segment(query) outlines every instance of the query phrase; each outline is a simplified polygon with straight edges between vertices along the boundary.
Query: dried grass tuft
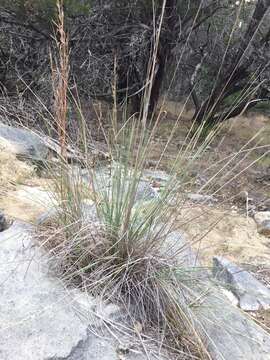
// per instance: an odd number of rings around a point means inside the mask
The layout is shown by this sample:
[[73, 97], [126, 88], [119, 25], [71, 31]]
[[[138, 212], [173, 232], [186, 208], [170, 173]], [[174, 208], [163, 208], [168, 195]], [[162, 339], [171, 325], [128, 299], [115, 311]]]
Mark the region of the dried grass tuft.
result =
[[[35, 172], [34, 166], [19, 160], [16, 157], [12, 152], [0, 148], [0, 188], [6, 191], [13, 187], [14, 185], [22, 183], [32, 178]], [[0, 195], [2, 195], [1, 193], [0, 191]]]

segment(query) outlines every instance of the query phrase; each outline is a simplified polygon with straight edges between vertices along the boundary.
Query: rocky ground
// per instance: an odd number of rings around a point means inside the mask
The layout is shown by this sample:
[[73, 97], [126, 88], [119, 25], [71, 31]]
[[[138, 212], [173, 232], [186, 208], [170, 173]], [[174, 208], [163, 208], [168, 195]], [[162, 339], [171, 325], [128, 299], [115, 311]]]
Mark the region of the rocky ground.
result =
[[[9, 270], [14, 279], [11, 292], [5, 271], [1, 271], [1, 282], [5, 297], [5, 312], [7, 316], [2, 318], [0, 331], [7, 333], [0, 342], [0, 352], [5, 360], [16, 359], [86, 359], [145, 359], [144, 355], [132, 351], [128, 354], [117, 351], [120, 343], [110, 342], [108, 346], [89, 333], [90, 324], [89, 315], [92, 311], [92, 301], [86, 310], [88, 321], [78, 319], [73, 307], [78, 308], [76, 297], [66, 303], [65, 287], [55, 279], [48, 279], [46, 271], [36, 269], [36, 263], [28, 269], [30, 259], [33, 255], [31, 251], [23, 258], [19, 258], [13, 263], [15, 253], [24, 256], [21, 245], [26, 248], [30, 239], [22, 241], [21, 232], [25, 233], [25, 226], [21, 223], [35, 224], [38, 218], [53, 206], [55, 199], [52, 193], [53, 185], [49, 176], [40, 176], [39, 166], [41, 158], [48, 156], [48, 152], [55, 153], [55, 149], [44, 145], [40, 139], [21, 133], [19, 142], [2, 128], [0, 123], [0, 214], [1, 245], [0, 249], [2, 270], [6, 266], [8, 257], [12, 265]], [[238, 339], [243, 345], [236, 350], [231, 343], [235, 333], [223, 335], [223, 341], [218, 342], [227, 360], [243, 358], [241, 351], [246, 354], [244, 359], [268, 359], [270, 351], [270, 339], [258, 328], [254, 328], [250, 320], [243, 320], [235, 309], [239, 307], [248, 312], [268, 330], [270, 299], [270, 225], [269, 154], [259, 160], [252, 168], [248, 168], [250, 159], [245, 158], [239, 163], [238, 173], [246, 169], [239, 177], [229, 174], [232, 179], [225, 188], [213, 195], [220, 183], [216, 182], [208, 193], [198, 194], [193, 182], [187, 189], [187, 200], [179, 212], [179, 224], [186, 235], [196, 256], [204, 267], [212, 270], [223, 287], [225, 298], [235, 305], [227, 309], [227, 318], [239, 325], [235, 329], [241, 333], [248, 331], [258, 340], [259, 348]], [[252, 134], [252, 130], [262, 128], [261, 142], [250, 155], [252, 161], [261, 154], [269, 142], [270, 127], [266, 117], [256, 115], [255, 119], [250, 117], [234, 120], [224, 128], [212, 146], [219, 149], [202, 164], [195, 164], [193, 171], [197, 180], [203, 184], [212, 174], [203, 170], [203, 165], [213, 165], [232, 151], [238, 151]], [[143, 178], [156, 193], [166, 180], [170, 157], [179, 146], [179, 134], [185, 134], [183, 129], [171, 141], [169, 154], [161, 165], [163, 171], [154, 171], [154, 165], [160, 151], [158, 147], [167, 135], [162, 129], [156, 140], [149, 170]], [[60, 303], [60, 308], [53, 308], [62, 327], [55, 333], [49, 329], [48, 319], [39, 323], [39, 318], [35, 318], [37, 311], [37, 302], [30, 302], [29, 314], [33, 313], [31, 319], [20, 313], [27, 298], [21, 298], [18, 288], [22, 295], [44, 300], [43, 308], [54, 306], [57, 296]], [[21, 273], [29, 271], [36, 274], [26, 286]], [[8, 339], [11, 322], [16, 329], [16, 341]], [[34, 345], [41, 337], [45, 348], [36, 350]], [[24, 265], [22, 270], [16, 275], [17, 266], [21, 260]], [[236, 351], [228, 353], [224, 341]], [[28, 346], [23, 348], [19, 342], [25, 342], [25, 335], [28, 340]], [[211, 307], [217, 302], [215, 297], [210, 300]], [[61, 337], [62, 332], [66, 333], [65, 342]], [[97, 346], [94, 351], [95, 355], [88, 355], [92, 352], [93, 346]], [[213, 317], [221, 316], [213, 310]], [[75, 318], [70, 329], [70, 318]], [[13, 307], [14, 318], [10, 310], [11, 303]], [[170, 119], [163, 126], [167, 129]], [[25, 293], [25, 289], [32, 289], [30, 293]], [[38, 251], [37, 258], [43, 258]], [[40, 281], [44, 282], [44, 286], [39, 286]], [[54, 317], [53, 313], [49, 311], [49, 316]], [[231, 136], [224, 137], [230, 131]], [[34, 155], [34, 161], [28, 161]], [[21, 323], [25, 326], [15, 326]], [[212, 334], [215, 329], [209, 329]], [[24, 352], [30, 350], [30, 355]], [[16, 241], [17, 234], [20, 240]], [[223, 358], [217, 355], [216, 359]], [[51, 343], [50, 338], [55, 338]]]

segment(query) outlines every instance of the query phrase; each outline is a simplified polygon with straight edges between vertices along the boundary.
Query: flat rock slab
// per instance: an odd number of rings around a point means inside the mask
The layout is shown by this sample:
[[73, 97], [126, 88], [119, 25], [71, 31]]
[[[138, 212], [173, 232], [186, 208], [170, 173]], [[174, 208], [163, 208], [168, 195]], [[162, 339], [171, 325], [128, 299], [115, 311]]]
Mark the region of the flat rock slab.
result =
[[[215, 284], [211, 279], [210, 275], [205, 269], [201, 268], [198, 259], [193, 252], [183, 236], [178, 232], [173, 232], [167, 239], [167, 247], [171, 248], [173, 254], [175, 249], [173, 245], [178, 243], [183, 250], [177, 257], [179, 260], [179, 266], [186, 270], [190, 269], [190, 273], [194, 274], [191, 278], [188, 287], [192, 288], [194, 295], [197, 300], [191, 310], [194, 327], [203, 339], [212, 360], [270, 360], [270, 335], [254, 322], [250, 317], [237, 307], [232, 305], [225, 294]], [[183, 303], [184, 299], [179, 299], [179, 303]]]
[[[97, 329], [102, 326], [104, 320], [119, 316], [119, 308], [112, 305], [100, 305], [92, 298], [77, 290], [67, 290], [59, 280], [49, 275], [48, 260], [40, 248], [35, 247], [31, 239], [31, 227], [22, 223], [15, 222], [10, 228], [0, 233], [0, 360], [35, 360], [76, 359], [76, 354], [80, 354], [77, 359], [89, 359], [98, 360], [117, 359], [115, 353], [115, 343], [95, 336], [89, 333], [90, 328]], [[103, 317], [97, 316], [97, 308]], [[144, 355], [140, 356], [140, 360], [145, 359]], [[126, 359], [133, 359], [131, 356]], [[90, 354], [86, 358], [85, 354]]]
[[0, 235], [0, 315], [0, 356], [2, 360], [48, 359], [56, 357], [67, 357], [76, 345], [87, 337], [87, 325], [73, 312], [73, 304], [63, 286], [57, 281], [47, 276], [45, 269], [42, 269], [42, 260], [31, 246], [28, 234], [29, 228], [25, 225], [16, 223]]
[[[31, 227], [21, 223], [14, 223], [10, 228], [0, 233], [0, 360], [7, 360], [105, 360], [121, 360], [117, 351], [116, 337], [124, 340], [124, 336], [111, 336], [112, 329], [108, 331], [108, 325], [104, 327], [104, 319], [107, 324], [116, 319], [121, 319], [120, 309], [113, 304], [105, 306], [98, 304], [96, 300], [76, 290], [67, 290], [61, 282], [48, 273], [48, 260], [40, 248], [35, 246], [31, 238]], [[270, 336], [236, 307], [232, 306], [219, 291], [206, 278], [202, 280], [209, 291], [201, 295], [199, 305], [191, 308], [195, 315], [194, 325], [204, 338], [212, 359], [217, 360], [270, 360]], [[146, 360], [157, 358], [130, 351], [122, 357], [126, 360]], [[184, 254], [181, 258], [182, 267], [186, 264], [191, 267], [193, 262], [198, 260], [184, 250]], [[171, 245], [175, 242], [184, 242], [182, 235], [174, 233], [168, 240]], [[196, 280], [193, 285], [196, 292]]]
[[213, 257], [213, 272], [215, 277], [220, 281], [237, 297], [238, 301], [238, 306], [242, 309], [246, 311], [255, 311], [263, 309], [270, 309], [270, 290], [263, 284], [247, 271], [237, 266], [226, 259], [221, 257]]
[[31, 159], [36, 160], [45, 160], [49, 152], [48, 148], [42, 139], [36, 134], [30, 131], [21, 128], [17, 128], [0, 123], [0, 145], [5, 148], [19, 157]]
[[259, 326], [238, 308], [231, 305], [218, 290], [212, 289], [199, 307], [195, 310], [197, 317], [196, 327], [204, 337], [212, 360], [270, 360], [270, 335]]
[[[109, 194], [112, 188], [113, 174], [120, 174], [119, 164], [111, 167], [102, 167], [96, 170], [92, 174], [89, 170], [80, 168], [79, 166], [72, 166], [70, 173], [70, 178], [75, 182], [80, 184], [83, 181], [88, 185], [93, 183], [96, 191], [105, 194]], [[154, 188], [150, 185], [149, 181], [140, 179], [136, 184], [137, 188], [136, 189], [135, 202], [151, 200], [157, 198], [157, 193]], [[122, 173], [123, 179], [121, 183], [122, 187], [118, 191], [118, 196], [122, 196], [124, 198], [130, 190], [129, 187], [132, 186], [133, 178], [134, 174], [131, 170], [127, 176]], [[114, 189], [117, 187], [115, 185]]]

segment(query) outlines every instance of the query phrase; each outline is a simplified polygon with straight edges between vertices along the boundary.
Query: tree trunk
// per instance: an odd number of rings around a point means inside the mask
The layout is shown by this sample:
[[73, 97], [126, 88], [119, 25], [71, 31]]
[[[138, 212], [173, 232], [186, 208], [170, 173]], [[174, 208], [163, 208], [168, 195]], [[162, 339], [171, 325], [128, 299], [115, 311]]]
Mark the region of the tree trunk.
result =
[[[165, 74], [166, 63], [171, 54], [173, 47], [173, 38], [175, 35], [175, 26], [178, 19], [176, 10], [177, 0], [167, 0], [165, 5], [163, 23], [162, 27], [161, 36], [158, 46], [157, 59], [157, 70], [153, 82], [151, 92], [149, 108], [149, 115], [153, 114], [157, 106], [163, 82]], [[169, 38], [164, 39], [162, 36], [162, 33], [166, 33], [169, 34]], [[160, 17], [158, 15], [157, 19]], [[166, 29], [167, 31], [163, 30]]]
[[[250, 45], [254, 36], [257, 32], [266, 14], [270, 7], [270, 0], [258, 0], [251, 19], [244, 36], [239, 46], [239, 48], [234, 58], [232, 59], [230, 67], [223, 73], [232, 74], [228, 77], [220, 77], [217, 82], [211, 94], [194, 114], [194, 120], [200, 123], [207, 120], [208, 123], [214, 124], [219, 121], [217, 115], [220, 110], [221, 104], [228, 95], [233, 93], [233, 89], [238, 86], [240, 81], [247, 79], [249, 75], [248, 71], [251, 61], [245, 64], [241, 64], [243, 56]], [[237, 108], [241, 112], [245, 106], [248, 106], [249, 99], [247, 99], [245, 104], [243, 104]], [[250, 59], [257, 54], [253, 53], [250, 57]], [[235, 115], [237, 111], [234, 111], [230, 113]], [[230, 112], [226, 112], [230, 118], [233, 115], [229, 116]], [[221, 121], [225, 121], [223, 117]]]

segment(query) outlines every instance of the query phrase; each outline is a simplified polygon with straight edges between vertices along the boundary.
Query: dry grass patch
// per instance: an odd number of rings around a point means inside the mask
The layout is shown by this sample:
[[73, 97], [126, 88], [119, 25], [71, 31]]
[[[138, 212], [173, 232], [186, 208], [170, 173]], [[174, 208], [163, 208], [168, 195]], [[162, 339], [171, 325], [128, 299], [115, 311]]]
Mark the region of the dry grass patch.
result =
[[29, 222], [34, 222], [51, 207], [53, 203], [53, 199], [49, 193], [42, 187], [21, 185], [10, 189], [1, 194], [1, 208], [6, 215], [13, 219]]
[[24, 221], [33, 221], [41, 214], [45, 211], [48, 204], [49, 198], [46, 193], [46, 179], [39, 179], [36, 174], [36, 167], [28, 162], [18, 160], [14, 154], [0, 148], [0, 192], [1, 210], [8, 216], [13, 219], [18, 219]]
[[18, 160], [15, 155], [11, 153], [0, 148], [0, 184], [1, 192], [11, 188], [15, 185], [23, 183], [34, 176], [35, 170], [34, 166], [22, 161]]

